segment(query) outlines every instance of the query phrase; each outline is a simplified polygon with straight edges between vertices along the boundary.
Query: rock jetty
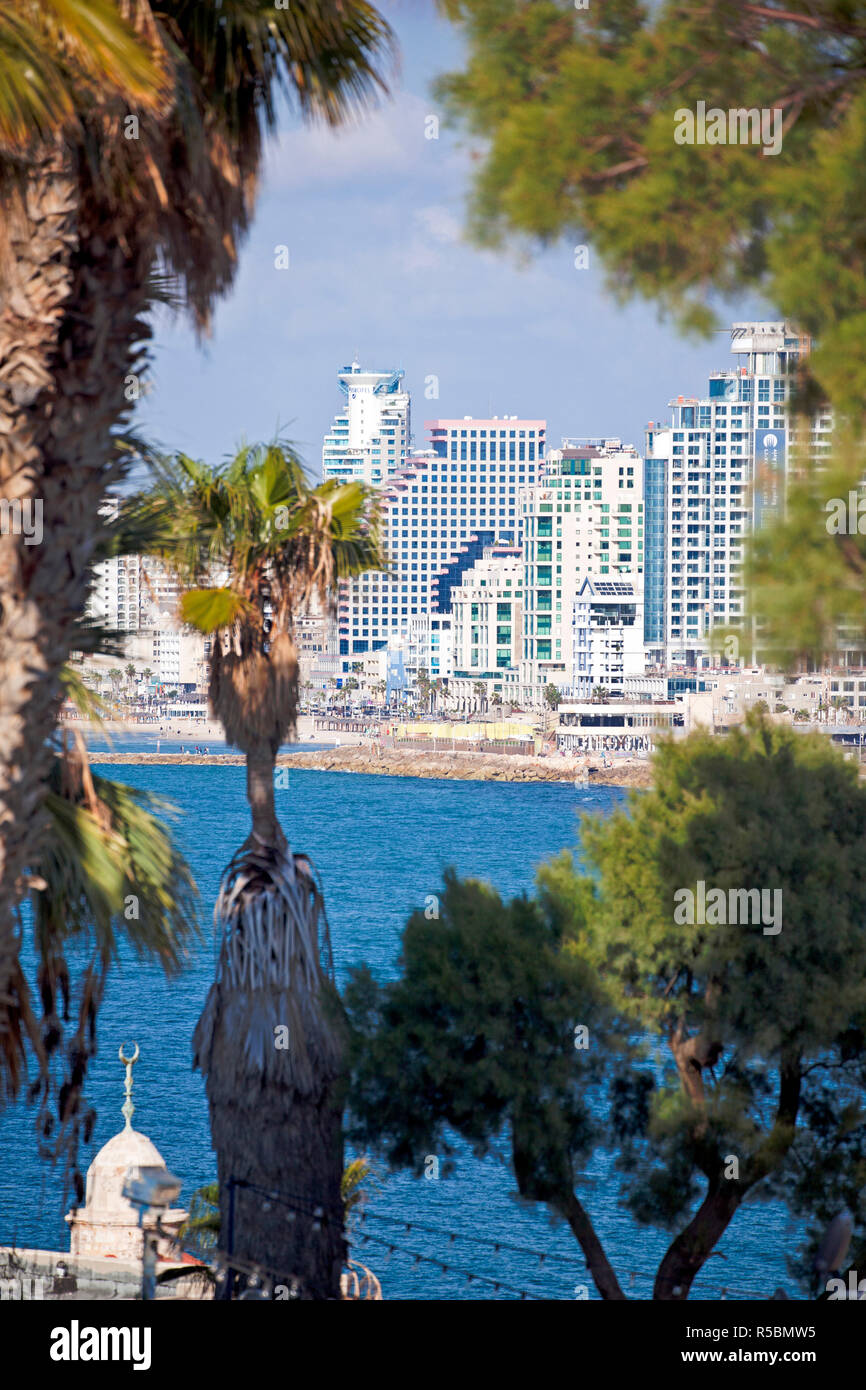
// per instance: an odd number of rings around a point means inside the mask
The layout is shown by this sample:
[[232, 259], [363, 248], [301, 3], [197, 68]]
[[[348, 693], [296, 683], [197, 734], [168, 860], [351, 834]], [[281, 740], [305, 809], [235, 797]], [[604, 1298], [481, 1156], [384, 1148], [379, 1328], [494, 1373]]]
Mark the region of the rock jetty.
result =
[[[646, 760], [637, 758], [619, 761], [607, 767], [591, 757], [587, 764], [580, 759], [466, 752], [427, 752], [422, 750], [378, 749], [366, 745], [325, 749], [278, 755], [277, 766], [325, 771], [462, 780], [534, 781], [578, 784], [647, 787], [652, 784], [651, 764]], [[243, 757], [236, 754], [190, 754], [186, 753], [113, 753], [92, 755], [93, 763], [118, 764], [243, 765]]]

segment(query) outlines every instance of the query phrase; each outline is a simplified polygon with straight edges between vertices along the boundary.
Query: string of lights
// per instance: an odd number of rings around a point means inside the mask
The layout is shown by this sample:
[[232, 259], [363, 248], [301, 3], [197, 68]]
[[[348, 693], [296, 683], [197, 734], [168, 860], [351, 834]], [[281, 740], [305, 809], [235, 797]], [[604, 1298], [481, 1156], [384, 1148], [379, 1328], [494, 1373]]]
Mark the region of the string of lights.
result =
[[286, 1193], [273, 1189], [265, 1188], [244, 1179], [229, 1178], [229, 1184], [236, 1189], [250, 1191], [264, 1198], [262, 1209], [267, 1212], [269, 1204], [277, 1204], [287, 1207], [300, 1214], [311, 1216], [318, 1222], [332, 1220], [342, 1226], [344, 1221], [344, 1212], [342, 1208], [335, 1208], [329, 1213], [319, 1204], [315, 1204], [308, 1198], [300, 1194]]
[[[459, 1241], [495, 1252], [524, 1255], [538, 1260], [540, 1268], [556, 1265], [588, 1268], [582, 1254], [567, 1255], [543, 1250], [461, 1230], [457, 1231], [422, 1221], [394, 1217], [364, 1206], [354, 1216], [363, 1226], [370, 1220], [400, 1228], [408, 1233], [415, 1231], [447, 1239], [451, 1245]], [[354, 1238], [386, 1246], [391, 1253], [398, 1253], [411, 1257], [414, 1263], [424, 1262], [437, 1267], [444, 1273], [452, 1272], [466, 1278], [468, 1283], [477, 1281], [502, 1291], [517, 1294], [522, 1298], [542, 1299], [549, 1296], [530, 1292], [501, 1279], [456, 1266], [438, 1257], [410, 1249], [382, 1236], [377, 1236], [365, 1230], [347, 1234], [350, 1240]], [[303, 1215], [313, 1217], [315, 1229], [329, 1218], [325, 1210], [300, 1194], [290, 1194], [262, 1187], [245, 1180], [233, 1179], [234, 1186], [255, 1193], [264, 1199], [262, 1206], [266, 1212], [270, 1203], [277, 1203]], [[729, 1298], [751, 1298], [767, 1300], [767, 1292], [721, 1284], [706, 1284], [702, 1279], [701, 1288], [717, 1293], [721, 1300]], [[657, 1272], [630, 1267], [624, 1271], [632, 1288], [638, 1279], [655, 1285]], [[343, 1223], [344, 1213], [334, 1211], [331, 1218]]]
[[[582, 1254], [568, 1255], [547, 1251], [462, 1231], [456, 1231], [421, 1221], [393, 1217], [369, 1208], [363, 1208], [358, 1215], [362, 1223], [370, 1219], [402, 1228], [408, 1233], [414, 1230], [447, 1238], [452, 1244], [458, 1241], [490, 1248], [495, 1252], [504, 1252], [527, 1255], [538, 1260], [541, 1268], [548, 1264], [577, 1265], [588, 1268]], [[705, 1284], [702, 1280], [702, 1287], [716, 1291], [723, 1300], [727, 1297], [748, 1297], [765, 1300], [769, 1295], [764, 1291], [743, 1289], [721, 1284]], [[625, 1271], [632, 1286], [637, 1278], [655, 1284], [657, 1272], [630, 1268]]]
[[412, 1257], [415, 1264], [422, 1262], [437, 1266], [444, 1274], [451, 1273], [464, 1277], [468, 1284], [476, 1282], [490, 1286], [496, 1291], [518, 1294], [522, 1300], [530, 1299], [540, 1301], [547, 1299], [545, 1295], [525, 1290], [506, 1281], [477, 1273], [449, 1263], [437, 1258], [403, 1246], [384, 1237], [379, 1237], [368, 1232], [361, 1232], [358, 1238], [365, 1242], [372, 1242], [386, 1247], [389, 1253], [398, 1253]]
[[402, 1227], [407, 1231], [416, 1230], [438, 1235], [447, 1236], [452, 1242], [459, 1240], [492, 1247], [495, 1252], [503, 1251], [526, 1254], [538, 1258], [542, 1266], [546, 1261], [586, 1265], [583, 1255], [562, 1255], [558, 1253], [545, 1252], [497, 1239], [470, 1234], [460, 1231], [453, 1231], [418, 1221], [392, 1217], [376, 1211], [365, 1208], [360, 1213], [361, 1222], [371, 1219]]

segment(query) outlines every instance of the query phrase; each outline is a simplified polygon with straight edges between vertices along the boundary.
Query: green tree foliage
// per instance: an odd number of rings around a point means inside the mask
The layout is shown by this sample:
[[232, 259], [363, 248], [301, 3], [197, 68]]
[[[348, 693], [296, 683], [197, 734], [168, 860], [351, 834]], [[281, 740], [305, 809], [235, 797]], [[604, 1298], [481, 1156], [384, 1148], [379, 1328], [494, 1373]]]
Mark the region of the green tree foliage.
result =
[[799, 469], [788, 484], [784, 515], [775, 524], [752, 535], [746, 553], [745, 578], [749, 615], [739, 638], [744, 651], [754, 650], [757, 659], [786, 668], [807, 661], [825, 664], [839, 648], [839, 632], [851, 643], [866, 637], [866, 494], [861, 485], [864, 468], [862, 450], [837, 437], [833, 459], [819, 469]]
[[[441, 1155], [444, 1173], [454, 1165], [448, 1128], [464, 1136], [478, 1155], [489, 1153], [499, 1135], [506, 1134], [519, 1193], [527, 1200], [545, 1202], [585, 1237], [596, 1281], [613, 1298], [622, 1294], [575, 1191], [576, 1178], [602, 1136], [590, 1104], [603, 1082], [603, 1057], [616, 1047], [601, 1048], [609, 1017], [593, 974], [572, 946], [580, 924], [580, 888], [566, 904], [551, 889], [534, 901], [519, 897], [506, 906], [492, 889], [474, 881], [460, 882], [448, 873], [436, 921], [416, 911], [404, 931], [400, 980], [382, 988], [365, 966], [354, 970], [345, 998], [353, 1024], [352, 1140], [382, 1147], [390, 1163], [421, 1171], [427, 1155]], [[579, 1027], [587, 1029], [588, 1046], [580, 1046]]]
[[[730, 0], [672, 0], [649, 6], [630, 0], [606, 0], [578, 10], [570, 0], [443, 0], [443, 8], [464, 32], [467, 43], [465, 66], [440, 80], [439, 94], [474, 144], [483, 148], [474, 183], [470, 223], [477, 240], [495, 245], [511, 234], [545, 241], [565, 235], [590, 244], [605, 264], [614, 293], [656, 298], [692, 327], [714, 327], [707, 296], [759, 289], [776, 308], [820, 340], [811, 367], [824, 393], [841, 408], [861, 414], [866, 406], [866, 86], [866, 6], [847, 0], [793, 0], [730, 4]], [[783, 123], [781, 150], [769, 155], [760, 144], [677, 144], [674, 139], [676, 110], [695, 110], [700, 100], [710, 109], [779, 109]]]
[[[718, 741], [703, 732], [659, 749], [654, 791], [633, 796], [627, 811], [585, 821], [582, 851], [594, 876], [586, 877], [566, 853], [540, 871], [538, 896], [504, 905], [489, 888], [448, 877], [439, 921], [416, 913], [406, 926], [398, 981], [380, 987], [366, 970], [356, 971], [345, 994], [355, 1033], [352, 1102], [359, 1139], [384, 1150], [390, 1163], [418, 1169], [425, 1154], [448, 1153], [444, 1128], [449, 1125], [484, 1154], [502, 1128], [511, 1135], [512, 1166], [520, 1193], [568, 1219], [603, 1297], [624, 1297], [577, 1192], [582, 1165], [599, 1142], [615, 1151], [625, 1201], [636, 1219], [673, 1235], [657, 1272], [654, 1298], [683, 1299], [746, 1196], [780, 1197], [817, 1224], [845, 1204], [863, 1222], [866, 1074], [866, 873], [862, 860], [866, 796], [853, 767], [816, 735], [801, 736], [752, 715], [745, 730]], [[677, 921], [677, 895], [703, 881], [710, 888], [780, 890], [781, 917], [742, 921]], [[581, 1022], [589, 1027], [589, 1049], [574, 1047], [573, 1027]], [[632, 1045], [637, 1035], [653, 1048], [652, 1069]], [[807, 1268], [808, 1241], [797, 1270]]]

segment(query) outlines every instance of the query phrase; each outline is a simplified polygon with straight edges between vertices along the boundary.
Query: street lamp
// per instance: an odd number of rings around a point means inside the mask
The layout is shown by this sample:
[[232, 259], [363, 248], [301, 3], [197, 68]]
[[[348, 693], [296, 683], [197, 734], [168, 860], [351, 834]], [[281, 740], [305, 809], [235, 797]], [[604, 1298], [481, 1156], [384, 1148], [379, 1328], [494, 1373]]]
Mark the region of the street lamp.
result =
[[[170, 1207], [179, 1195], [182, 1182], [162, 1166], [143, 1166], [128, 1168], [121, 1194], [134, 1206], [138, 1207], [138, 1224], [142, 1231], [143, 1244], [142, 1257], [142, 1301], [155, 1299], [158, 1236], [169, 1234], [161, 1229], [158, 1212]], [[151, 1209], [158, 1211], [155, 1226], [145, 1231], [143, 1224], [144, 1213]]]

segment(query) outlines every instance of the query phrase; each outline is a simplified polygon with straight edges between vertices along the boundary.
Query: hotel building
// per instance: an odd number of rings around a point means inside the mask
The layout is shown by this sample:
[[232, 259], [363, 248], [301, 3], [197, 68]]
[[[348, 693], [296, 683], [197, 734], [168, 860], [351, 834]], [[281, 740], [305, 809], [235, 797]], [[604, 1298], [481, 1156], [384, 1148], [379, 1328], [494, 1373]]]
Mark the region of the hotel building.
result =
[[[339, 651], [344, 675], [350, 672], [353, 660], [374, 651], [401, 647], [412, 639], [416, 661], [425, 666], [431, 679], [447, 675], [451, 648], [451, 596], [470, 566], [494, 543], [519, 544], [522, 532], [518, 501], [520, 490], [535, 483], [545, 446], [546, 422], [508, 417], [427, 421], [430, 447], [410, 457], [382, 484], [383, 534], [391, 567], [385, 572], [368, 573], [341, 586], [339, 601]], [[418, 632], [426, 632], [426, 654], [418, 655]]]
[[338, 380], [345, 403], [343, 410], [337, 414], [323, 445], [323, 478], [345, 482], [360, 480], [371, 485], [380, 484], [401, 469], [410, 450], [410, 395], [402, 386], [404, 373], [398, 370], [379, 372], [362, 369], [356, 360], [338, 373]]
[[465, 574], [461, 584], [451, 591], [453, 668], [448, 688], [462, 710], [472, 709], [479, 703], [477, 686], [483, 684], [488, 708], [497, 696], [503, 703], [516, 703], [522, 645], [522, 603], [523, 559], [519, 546], [487, 546], [483, 554]]

